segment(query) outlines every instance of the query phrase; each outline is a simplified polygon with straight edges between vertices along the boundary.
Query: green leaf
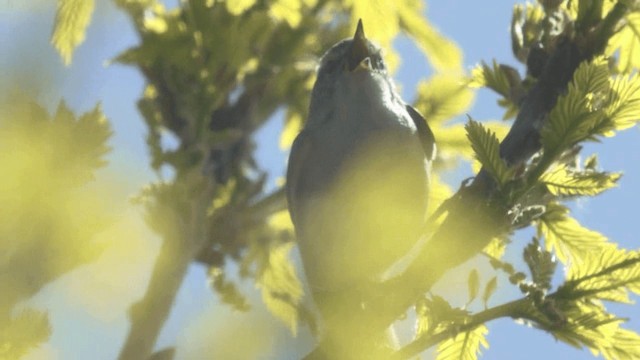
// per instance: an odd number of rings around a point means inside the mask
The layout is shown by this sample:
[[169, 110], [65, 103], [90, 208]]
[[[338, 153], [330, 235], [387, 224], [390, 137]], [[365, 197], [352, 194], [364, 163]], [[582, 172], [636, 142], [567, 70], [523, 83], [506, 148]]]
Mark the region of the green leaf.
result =
[[605, 359], [617, 360], [618, 359], [626, 359], [631, 360], [640, 358], [640, 335], [637, 333], [626, 329], [618, 328], [610, 338], [610, 344], [603, 346], [599, 349]]
[[445, 122], [452, 119], [456, 116], [462, 114], [470, 108], [474, 98], [474, 93], [463, 83], [463, 79], [460, 76], [448, 74], [438, 74], [425, 81], [421, 81], [417, 86], [417, 98], [415, 102], [416, 107], [429, 122], [432, 127], [435, 123]]
[[514, 7], [511, 24], [511, 29], [512, 49], [516, 58], [524, 64], [527, 60], [527, 55], [529, 50], [535, 42], [539, 41], [542, 36], [545, 15], [544, 10], [538, 3], [527, 3], [526, 5], [516, 4]]
[[291, 242], [273, 246], [267, 250], [265, 255], [258, 265], [256, 276], [256, 285], [262, 292], [263, 301], [272, 314], [285, 323], [289, 328], [293, 335], [297, 334], [298, 311], [303, 292], [302, 285], [296, 274], [295, 269], [288, 258], [289, 253], [295, 244]]
[[468, 85], [473, 88], [486, 87], [493, 90], [504, 98], [510, 104], [506, 107], [512, 106], [517, 108], [517, 105], [512, 102], [511, 98], [513, 94], [513, 89], [518, 89], [521, 85], [521, 80], [517, 71], [511, 67], [499, 64], [494, 59], [491, 66], [490, 66], [484, 62], [478, 65], [472, 70], [471, 81]]
[[232, 15], [236, 15], [236, 16], [240, 15], [245, 11], [251, 7], [256, 3], [256, 0], [237, 0], [233, 1], [227, 1], [225, 2], [227, 9]]
[[84, 41], [86, 30], [91, 18], [95, 5], [94, 0], [58, 0], [57, 5], [57, 10], [51, 42], [62, 58], [65, 65], [70, 65], [72, 58], [74, 49]]
[[574, 196], [578, 195], [585, 196], [595, 196], [611, 188], [615, 187], [622, 174], [620, 173], [613, 173], [590, 171], [573, 171], [566, 166], [557, 166], [552, 170], [544, 174], [540, 179], [547, 187], [552, 194], [558, 196]]
[[598, 120], [604, 117], [600, 107], [609, 89], [609, 72], [607, 60], [601, 57], [588, 63], [584, 62], [578, 68], [574, 74], [573, 81], [569, 85], [567, 94], [559, 97], [558, 102], [552, 110], [541, 132], [543, 148], [546, 154], [555, 156], [571, 145], [595, 135], [594, 128]]
[[484, 168], [496, 181], [499, 187], [503, 186], [506, 182], [510, 180], [513, 174], [499, 154], [499, 142], [495, 134], [491, 131], [485, 128], [481, 123], [470, 119], [470, 120], [465, 126], [467, 132], [467, 136], [475, 153], [478, 160]]
[[99, 102], [92, 110], [77, 117], [71, 111], [62, 100], [47, 132], [50, 144], [54, 145], [55, 151], [51, 155], [56, 157], [60, 162], [69, 165], [65, 169], [67, 178], [82, 182], [93, 179], [93, 173], [98, 169], [106, 165], [105, 155], [111, 150], [107, 142], [112, 134], [111, 127], [102, 111]]
[[568, 269], [567, 276], [567, 282], [558, 290], [564, 297], [575, 298], [587, 297], [620, 302], [630, 302], [627, 292], [640, 293], [640, 253], [636, 251], [628, 251], [610, 246], [597, 252], [590, 252], [584, 257], [584, 261], [575, 264]]
[[297, 112], [289, 110], [286, 115], [284, 127], [280, 135], [279, 145], [280, 149], [289, 149], [298, 134], [302, 130], [303, 124], [303, 119], [301, 114]]
[[493, 90], [503, 97], [497, 101], [498, 105], [507, 110], [503, 116], [503, 120], [507, 120], [517, 115], [520, 103], [526, 94], [519, 72], [511, 66], [499, 64], [494, 59], [491, 68], [484, 62], [472, 71], [472, 80], [470, 84], [471, 87], [476, 87], [481, 84]]
[[271, 2], [269, 10], [270, 14], [277, 20], [283, 20], [292, 28], [296, 28], [300, 23], [302, 19], [302, 15], [301, 11], [302, 1], [300, 0], [276, 0]]
[[604, 349], [611, 348], [613, 344], [614, 335], [619, 329], [619, 325], [622, 320], [607, 312], [605, 308], [600, 304], [596, 302], [559, 301], [552, 305], [553, 311], [558, 313], [563, 317], [562, 326], [557, 323], [550, 323], [543, 318], [542, 323], [546, 322], [544, 328], [550, 331], [558, 339], [577, 348], [587, 346], [590, 350], [596, 354]]
[[438, 354], [436, 358], [438, 360], [476, 360], [481, 353], [481, 347], [488, 349], [488, 344], [486, 340], [486, 334], [489, 332], [485, 325], [481, 325], [470, 331], [457, 334], [455, 337], [442, 342], [438, 346], [437, 350]]
[[640, 12], [632, 12], [625, 16], [625, 26], [610, 38], [605, 53], [610, 56], [614, 56], [617, 51], [619, 53], [616, 71], [627, 74], [640, 67]]
[[249, 311], [250, 306], [245, 297], [238, 289], [232, 281], [227, 280], [225, 273], [221, 267], [213, 267], [209, 269], [208, 273], [210, 281], [210, 285], [216, 293], [220, 296], [220, 300], [224, 303], [231, 306], [238, 311]]
[[[640, 337], [637, 333], [619, 327], [624, 320], [607, 312], [603, 305], [599, 302], [563, 301], [555, 303], [554, 307], [566, 317], [561, 327], [556, 324], [542, 326], [558, 339], [577, 348], [587, 347], [596, 356], [601, 353], [605, 359], [618, 360], [631, 360], [640, 358]], [[530, 308], [521, 310], [527, 312], [529, 318], [539, 317], [535, 310]]]
[[468, 294], [469, 296], [468, 303], [471, 303], [477, 296], [479, 289], [479, 274], [477, 270], [478, 269], [474, 269], [469, 273], [468, 282]]
[[[619, 130], [626, 129], [636, 124], [640, 119], [640, 80], [637, 74], [630, 76], [617, 76], [611, 83], [611, 90], [608, 99], [608, 104], [604, 111], [612, 129]], [[600, 130], [604, 135], [609, 135], [605, 132]]]
[[20, 359], [32, 349], [47, 341], [51, 335], [51, 328], [48, 317], [46, 313], [25, 308], [6, 322], [0, 322], [0, 359]]
[[[421, 1], [412, 0], [411, 1], [391, 3], [398, 7], [398, 12], [401, 30], [403, 30], [416, 40], [418, 46], [428, 59], [434, 68], [438, 71], [447, 71], [460, 72], [462, 69], [463, 59], [462, 52], [455, 43], [442, 35], [430, 24], [426, 20], [424, 15], [423, 4]], [[385, 19], [388, 19], [389, 14], [383, 14], [384, 16], [380, 23], [386, 23]], [[366, 1], [366, 6], [371, 7], [371, 2]]]
[[503, 257], [507, 245], [509, 241], [501, 237], [496, 237], [491, 240], [491, 242], [484, 248], [483, 252], [495, 259], [499, 259]]
[[590, 254], [597, 253], [610, 245], [607, 241], [607, 238], [598, 232], [587, 229], [582, 226], [574, 219], [567, 215], [569, 211], [566, 207], [556, 203], [550, 203], [547, 207], [546, 211], [538, 220], [538, 235], [544, 237], [545, 245], [546, 250], [554, 252], [558, 258], [562, 263], [566, 264], [570, 261], [577, 262], [584, 261], [585, 257]]
[[488, 302], [497, 289], [497, 276], [495, 276], [491, 278], [491, 279], [486, 285], [483, 294], [482, 298], [483, 304], [485, 308], [488, 308]]
[[525, 247], [523, 257], [531, 273], [533, 282], [537, 285], [539, 289], [543, 289], [547, 290], [551, 288], [551, 281], [557, 265], [551, 253], [547, 251], [542, 250], [536, 237], [532, 242]]

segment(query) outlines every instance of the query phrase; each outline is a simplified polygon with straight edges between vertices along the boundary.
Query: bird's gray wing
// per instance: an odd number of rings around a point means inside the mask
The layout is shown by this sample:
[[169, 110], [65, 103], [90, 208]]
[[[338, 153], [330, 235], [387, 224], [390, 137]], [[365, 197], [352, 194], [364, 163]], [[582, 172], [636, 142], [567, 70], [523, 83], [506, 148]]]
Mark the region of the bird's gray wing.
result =
[[405, 105], [406, 109], [413, 121], [416, 126], [418, 135], [425, 153], [427, 160], [431, 161], [435, 159], [436, 153], [436, 144], [434, 135], [425, 119], [416, 109], [409, 105]]
[[305, 171], [304, 169], [307, 165], [308, 156], [311, 149], [311, 139], [303, 130], [296, 138], [292, 146], [290, 153], [286, 177], [286, 192], [289, 211], [293, 222], [296, 227], [299, 226], [299, 216], [300, 202], [305, 195], [302, 192], [304, 191], [302, 181]]

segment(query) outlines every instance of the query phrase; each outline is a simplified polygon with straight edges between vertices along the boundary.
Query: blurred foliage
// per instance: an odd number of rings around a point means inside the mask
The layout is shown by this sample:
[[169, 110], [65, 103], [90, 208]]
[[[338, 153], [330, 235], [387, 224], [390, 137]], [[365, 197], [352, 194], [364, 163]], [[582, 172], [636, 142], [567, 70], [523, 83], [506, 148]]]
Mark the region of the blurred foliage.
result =
[[[635, 0], [544, 0], [515, 6], [511, 23], [511, 45], [515, 58], [527, 67], [526, 75], [507, 65], [483, 62], [466, 75], [461, 50], [424, 19], [424, 4], [418, 0], [391, 2], [308, 0], [180, 0], [174, 9], [157, 0], [114, 0], [131, 19], [141, 41], [116, 57], [116, 61], [139, 68], [147, 83], [137, 105], [148, 129], [147, 141], [152, 167], [162, 179], [144, 188], [135, 200], [145, 208], [147, 223], [164, 241], [146, 297], [131, 311], [132, 329], [128, 343], [148, 346], [135, 356], [149, 355], [189, 264], [194, 261], [208, 267], [212, 287], [222, 301], [241, 311], [250, 307], [237, 281], [249, 279], [260, 290], [265, 306], [295, 334], [301, 321], [314, 325], [304, 305], [301, 282], [290, 259], [294, 238], [281, 188], [266, 194], [267, 170], [256, 160], [254, 134], [280, 110], [286, 115], [279, 146], [286, 150], [303, 126], [318, 57], [338, 40], [350, 36], [359, 17], [364, 19], [368, 35], [383, 47], [392, 72], [401, 62], [392, 45], [399, 35], [408, 36], [427, 58], [434, 73], [418, 82], [414, 103], [436, 134], [439, 150], [431, 186], [430, 214], [441, 216], [453, 191], [440, 179], [461, 160], [472, 162], [498, 184], [490, 204], [508, 211], [508, 228], [484, 250], [496, 273], [484, 284], [475, 269], [468, 276], [468, 305], [459, 309], [437, 294], [421, 298], [415, 306], [418, 319], [416, 343], [419, 350], [438, 343], [438, 359], [475, 359], [487, 345], [485, 322], [498, 317], [521, 318], [573, 346], [586, 348], [609, 359], [639, 358], [640, 336], [619, 326], [625, 321], [607, 311], [606, 302], [630, 302], [629, 293], [640, 292], [640, 253], [621, 249], [607, 237], [578, 223], [563, 203], [583, 196], [595, 196], [615, 186], [621, 174], [598, 170], [596, 157], [579, 162], [579, 143], [598, 140], [635, 125], [640, 117], [640, 81], [635, 73], [640, 63], [638, 42], [639, 6]], [[104, 164], [110, 130], [99, 106], [78, 117], [62, 102], [53, 117], [28, 99], [13, 99], [0, 108], [0, 164], [7, 175], [0, 180], [0, 294], [0, 358], [17, 358], [50, 335], [47, 315], [30, 310], [15, 312], [15, 306], [61, 275], [98, 257], [100, 247], [90, 241], [110, 220], [87, 184]], [[453, 121], [468, 110], [474, 99], [473, 88], [486, 87], [496, 92], [506, 120], [518, 115], [525, 97], [537, 83], [551, 55], [566, 38], [596, 56], [578, 66], [566, 91], [562, 91], [540, 130], [541, 151], [523, 165], [511, 168], [501, 157], [500, 142], [510, 127], [504, 122]], [[95, 1], [59, 0], [51, 42], [68, 65], [75, 48], [83, 41]], [[529, 275], [502, 258], [514, 230], [530, 226], [538, 232], [522, 253]], [[524, 297], [491, 308], [501, 272]], [[557, 267], [554, 257], [565, 267], [565, 281], [555, 287], [551, 280]], [[236, 330], [219, 335], [232, 342]], [[166, 147], [167, 136], [177, 141], [177, 147]], [[481, 301], [485, 310], [471, 311]], [[600, 43], [607, 45], [600, 49], [589, 48]], [[246, 353], [257, 354], [253, 346]]]
[[106, 165], [105, 156], [110, 149], [107, 144], [111, 131], [99, 104], [92, 110], [80, 116], [74, 115], [64, 102], [60, 103], [54, 116], [50, 116], [45, 109], [26, 97], [17, 95], [5, 100], [0, 107], [0, 165], [4, 174], [0, 181], [0, 290], [0, 358], [15, 359], [26, 353], [27, 349], [47, 340], [51, 332], [46, 314], [27, 309], [17, 313], [16, 306], [34, 295], [49, 283], [83, 264], [93, 261], [100, 255], [102, 246], [92, 240], [111, 220], [104, 206], [99, 190], [86, 186], [93, 180], [96, 170]]

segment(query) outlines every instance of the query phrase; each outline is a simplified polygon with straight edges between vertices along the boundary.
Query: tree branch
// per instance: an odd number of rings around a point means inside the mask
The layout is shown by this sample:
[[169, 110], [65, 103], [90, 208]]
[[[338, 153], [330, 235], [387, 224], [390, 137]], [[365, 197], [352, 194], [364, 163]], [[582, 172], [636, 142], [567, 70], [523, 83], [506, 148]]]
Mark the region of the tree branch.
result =
[[[151, 278], [146, 293], [140, 301], [133, 305], [130, 311], [131, 328], [118, 358], [120, 360], [134, 360], [147, 359], [151, 354], [157, 338], [170, 313], [177, 293], [185, 277], [189, 265], [201, 251], [208, 239], [206, 216], [213, 192], [213, 183], [207, 179], [202, 179], [204, 184], [198, 201], [194, 201], [187, 216], [188, 222], [181, 221], [180, 214], [175, 214], [175, 209], [169, 209], [174, 215], [172, 232], [164, 235], [160, 252], [155, 262]], [[158, 221], [171, 221], [165, 218]], [[200, 173], [193, 176], [201, 177]]]
[[[506, 217], [508, 209], [495, 205], [495, 183], [485, 171], [481, 170], [470, 186], [461, 188], [453, 197], [447, 217], [421, 252], [403, 274], [382, 284], [375, 292], [386, 296], [372, 295], [367, 305], [366, 318], [371, 319], [362, 326], [362, 331], [373, 333], [386, 328], [414, 304], [417, 298], [428, 291], [437, 280], [447, 271], [461, 264], [477, 254], [494, 238], [509, 230], [509, 224]], [[501, 157], [511, 166], [518, 166], [529, 160], [531, 156], [541, 149], [540, 132], [549, 113], [555, 104], [559, 95], [565, 92], [574, 72], [582, 61], [588, 60], [603, 51], [610, 36], [621, 19], [628, 10], [626, 6], [618, 3], [597, 31], [601, 36], [597, 36], [594, 42], [578, 45], [575, 38], [561, 37], [557, 42], [537, 82], [525, 97], [515, 121], [506, 138], [502, 141], [500, 149]]]
[[407, 359], [417, 355], [429, 348], [443, 341], [456, 336], [457, 334], [470, 331], [480, 325], [499, 318], [506, 317], [518, 318], [524, 315], [520, 310], [525, 304], [534, 302], [529, 298], [525, 297], [480, 312], [468, 317], [463, 325], [456, 328], [454, 333], [451, 329], [446, 329], [434, 334], [421, 336], [416, 339], [396, 352], [393, 357], [394, 360]]

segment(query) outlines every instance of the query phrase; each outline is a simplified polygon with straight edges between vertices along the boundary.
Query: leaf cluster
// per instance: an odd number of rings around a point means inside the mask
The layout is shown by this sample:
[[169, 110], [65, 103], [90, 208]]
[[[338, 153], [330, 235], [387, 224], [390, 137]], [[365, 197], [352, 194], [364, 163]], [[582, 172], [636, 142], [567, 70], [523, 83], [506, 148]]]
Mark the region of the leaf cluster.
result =
[[88, 186], [94, 178], [95, 172], [106, 164], [105, 156], [111, 150], [107, 142], [111, 135], [111, 129], [99, 105], [78, 117], [61, 101], [53, 116], [31, 99], [17, 95], [1, 105], [0, 116], [0, 167], [4, 170], [0, 181], [0, 252], [0, 311], [0, 358], [20, 358], [31, 348], [48, 339], [51, 332], [46, 314], [28, 309], [18, 313], [14, 309], [22, 301], [29, 299], [46, 285], [81, 265], [95, 260], [100, 253], [100, 247], [93, 241], [94, 236], [109, 223], [110, 217], [103, 206], [97, 206], [98, 192]]
[[[569, 210], [562, 202], [580, 197], [595, 196], [615, 186], [621, 177], [621, 173], [601, 171], [597, 168], [597, 159], [594, 155], [581, 164], [578, 157], [580, 143], [613, 136], [616, 132], [633, 126], [640, 118], [638, 83], [635, 75], [628, 75], [631, 54], [620, 52], [617, 57], [597, 57], [583, 62], [577, 67], [567, 88], [558, 98], [547, 117], [538, 125], [541, 149], [530, 161], [517, 167], [510, 166], [502, 159], [503, 153], [497, 138], [480, 124], [472, 120], [466, 126], [468, 137], [475, 155], [496, 185], [495, 199], [509, 210], [513, 229], [532, 224], [537, 228], [537, 236], [525, 249], [523, 258], [529, 269], [530, 281], [511, 265], [492, 257], [494, 267], [507, 273], [512, 284], [517, 285], [526, 297], [505, 307], [503, 315], [526, 319], [561, 340], [578, 347], [584, 346], [611, 359], [636, 358], [640, 336], [619, 326], [625, 320], [608, 313], [603, 301], [629, 302], [628, 292], [637, 292], [637, 252], [621, 250], [604, 235], [584, 227], [569, 215]], [[549, 50], [540, 56], [539, 50], [556, 46], [559, 38], [590, 39], [606, 36], [603, 49], [583, 48], [583, 52], [613, 54], [611, 50], [633, 26], [634, 6], [623, 2], [603, 1], [542, 2], [515, 8], [512, 29], [513, 46], [516, 57], [528, 66], [528, 78], [522, 81], [497, 64], [490, 66], [483, 64], [474, 70], [471, 86], [485, 86], [493, 90], [507, 101], [523, 89], [530, 89], [540, 73], [540, 63], [548, 62]], [[566, 267], [566, 280], [551, 294], [553, 275], [556, 269], [556, 258]], [[457, 326], [491, 313], [490, 309], [470, 316]], [[506, 107], [508, 116], [518, 108], [518, 101], [510, 101]], [[631, 45], [636, 40], [626, 35], [625, 44]], [[603, 30], [610, 25], [613, 30]]]

